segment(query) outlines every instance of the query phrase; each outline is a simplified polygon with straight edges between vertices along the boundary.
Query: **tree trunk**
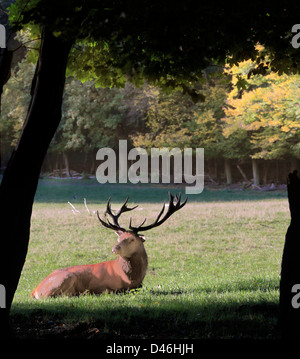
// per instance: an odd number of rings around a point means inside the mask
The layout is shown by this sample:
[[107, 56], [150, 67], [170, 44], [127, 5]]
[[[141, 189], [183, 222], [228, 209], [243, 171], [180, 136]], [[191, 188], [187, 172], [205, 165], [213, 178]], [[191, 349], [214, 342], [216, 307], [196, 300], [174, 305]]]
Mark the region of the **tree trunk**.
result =
[[65, 164], [66, 173], [67, 177], [72, 177], [70, 172], [69, 163], [68, 157], [66, 153], [64, 152], [63, 151], [64, 166]]
[[300, 337], [300, 265], [299, 261], [300, 253], [300, 181], [296, 171], [294, 173], [289, 175], [288, 184], [288, 195], [291, 218], [290, 226], [287, 231], [282, 259], [281, 269], [280, 292], [280, 323], [283, 335], [284, 338], [299, 339]]
[[218, 180], [218, 163], [217, 158], [214, 158], [214, 177], [217, 182]]
[[258, 163], [256, 159], [252, 159], [252, 164], [253, 180], [253, 184], [259, 186], [260, 182], [260, 177]]
[[264, 184], [267, 184], [268, 180], [269, 169], [270, 165], [269, 167], [270, 163], [269, 160], [265, 160], [264, 162], [264, 166], [263, 181]]
[[57, 151], [56, 155], [55, 164], [55, 169], [59, 174], [60, 166], [60, 155]]
[[92, 152], [92, 161], [90, 169], [90, 172], [91, 174], [95, 174], [96, 168], [96, 152], [94, 149]]
[[64, 42], [59, 38], [54, 37], [50, 31], [43, 29], [42, 34], [41, 47], [31, 92], [32, 96], [27, 115], [19, 141], [11, 157], [4, 174], [0, 188], [0, 208], [1, 232], [6, 234], [1, 236], [0, 268], [0, 283], [6, 288], [6, 309], [0, 309], [0, 334], [5, 335], [7, 328], [10, 308], [25, 260], [27, 252], [30, 230], [30, 222], [34, 198], [38, 182], [41, 167], [48, 148], [57, 128], [61, 118], [61, 110], [62, 98], [65, 80], [65, 72], [69, 52], [72, 44]]
[[226, 178], [226, 183], [227, 185], [231, 185], [232, 183], [232, 177], [231, 164], [229, 159], [225, 159], [224, 161], [224, 165]]
[[298, 170], [298, 160], [296, 158], [292, 158], [291, 163], [291, 170], [290, 168], [291, 172], [292, 172], [296, 170]]
[[279, 164], [279, 160], [276, 160], [276, 182], [279, 182], [279, 176], [280, 170], [279, 172], [280, 165]]
[[246, 182], [250, 182], [246, 176], [244, 172], [238, 164], [237, 163], [237, 167], [243, 178]]

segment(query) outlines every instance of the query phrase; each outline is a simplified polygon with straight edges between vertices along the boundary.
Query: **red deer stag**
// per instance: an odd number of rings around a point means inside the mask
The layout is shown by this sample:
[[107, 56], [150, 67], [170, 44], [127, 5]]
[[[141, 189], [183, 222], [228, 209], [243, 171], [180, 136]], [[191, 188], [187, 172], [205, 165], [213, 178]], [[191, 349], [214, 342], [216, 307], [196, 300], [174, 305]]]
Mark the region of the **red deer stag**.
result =
[[[118, 243], [112, 248], [112, 252], [118, 256], [117, 259], [90, 265], [79, 265], [55, 270], [40, 283], [31, 293], [31, 297], [37, 299], [62, 295], [73, 296], [86, 292], [99, 294], [105, 291], [112, 292], [123, 291], [140, 287], [145, 276], [147, 267], [147, 255], [144, 246], [145, 237], [137, 232], [148, 230], [159, 226], [169, 218], [174, 213], [183, 207], [186, 203], [187, 199], [182, 203], [180, 203], [181, 195], [173, 197], [169, 192], [169, 205], [164, 217], [165, 204], [155, 221], [151, 225], [143, 226], [146, 219], [137, 227], [133, 226], [130, 217], [129, 231], [119, 225], [118, 219], [122, 213], [135, 209], [137, 206], [131, 208], [127, 207], [128, 197], [117, 213], [113, 214], [109, 198], [105, 214], [107, 221], [102, 221], [97, 210], [98, 218], [102, 225], [115, 231], [118, 236]], [[107, 214], [112, 218], [112, 222], [107, 218]]]

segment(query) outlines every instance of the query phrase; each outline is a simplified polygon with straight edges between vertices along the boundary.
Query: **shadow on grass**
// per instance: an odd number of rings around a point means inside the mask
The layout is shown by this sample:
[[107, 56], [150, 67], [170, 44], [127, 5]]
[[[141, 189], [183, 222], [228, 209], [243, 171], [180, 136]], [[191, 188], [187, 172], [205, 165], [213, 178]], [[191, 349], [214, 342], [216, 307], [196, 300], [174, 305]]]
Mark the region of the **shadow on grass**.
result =
[[277, 339], [281, 338], [278, 323], [278, 303], [259, 301], [236, 302], [232, 301], [228, 304], [214, 303], [203, 305], [187, 303], [182, 307], [176, 308], [173, 300], [164, 302], [162, 306], [155, 308], [149, 308], [126, 306], [115, 308], [111, 305], [104, 308], [89, 309], [66, 305], [53, 301], [34, 308], [29, 304], [19, 304], [14, 308], [11, 318], [11, 324], [18, 338], [41, 339], [81, 338], [86, 339], [206, 339]]

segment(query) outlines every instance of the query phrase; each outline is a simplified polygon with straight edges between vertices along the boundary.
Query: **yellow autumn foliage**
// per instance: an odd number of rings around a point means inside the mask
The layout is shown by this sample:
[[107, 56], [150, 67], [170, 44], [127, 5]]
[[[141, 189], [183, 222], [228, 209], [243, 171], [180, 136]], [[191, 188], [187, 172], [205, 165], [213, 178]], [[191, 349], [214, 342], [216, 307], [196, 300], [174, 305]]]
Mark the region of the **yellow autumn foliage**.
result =
[[[223, 119], [225, 136], [233, 135], [238, 128], [248, 132], [254, 151], [253, 157], [258, 158], [273, 158], [273, 156], [283, 156], [288, 153], [300, 156], [299, 150], [300, 136], [300, 101], [299, 97], [300, 75], [290, 75], [284, 74], [280, 76], [276, 73], [268, 69], [266, 74], [257, 74], [253, 76], [247, 76], [252, 71], [258, 69], [261, 63], [248, 60], [230, 68], [228, 66], [225, 70], [226, 74], [231, 74], [232, 78], [233, 89], [228, 95], [226, 108], [224, 109], [225, 115]], [[263, 51], [263, 47], [258, 44], [257, 51]], [[267, 62], [262, 64], [267, 66]]]

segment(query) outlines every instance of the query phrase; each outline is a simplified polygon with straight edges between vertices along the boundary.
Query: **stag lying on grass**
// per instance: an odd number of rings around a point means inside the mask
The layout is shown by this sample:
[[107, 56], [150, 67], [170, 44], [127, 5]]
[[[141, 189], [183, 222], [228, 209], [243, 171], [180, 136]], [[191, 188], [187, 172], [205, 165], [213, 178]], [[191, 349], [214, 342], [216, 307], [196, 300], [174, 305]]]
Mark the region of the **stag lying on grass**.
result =
[[146, 219], [137, 227], [133, 226], [130, 218], [129, 231], [121, 227], [118, 221], [122, 213], [135, 209], [137, 206], [131, 208], [127, 207], [128, 197], [115, 215], [111, 209], [110, 198], [108, 201], [105, 216], [110, 215], [112, 222], [107, 218], [104, 222], [100, 217], [97, 210], [98, 218], [102, 225], [115, 231], [118, 236], [118, 243], [112, 248], [112, 252], [118, 256], [115, 260], [107, 261], [95, 264], [74, 266], [55, 270], [40, 283], [31, 293], [31, 297], [37, 299], [62, 295], [73, 296], [88, 292], [98, 294], [105, 292], [114, 292], [134, 289], [140, 287], [145, 276], [147, 267], [147, 255], [144, 246], [145, 237], [137, 232], [148, 230], [159, 226], [169, 218], [174, 213], [183, 207], [186, 203], [187, 199], [182, 203], [180, 203], [181, 196], [175, 196], [175, 202], [173, 197], [169, 192], [169, 205], [164, 217], [165, 204], [155, 221], [151, 225], [143, 226]]

